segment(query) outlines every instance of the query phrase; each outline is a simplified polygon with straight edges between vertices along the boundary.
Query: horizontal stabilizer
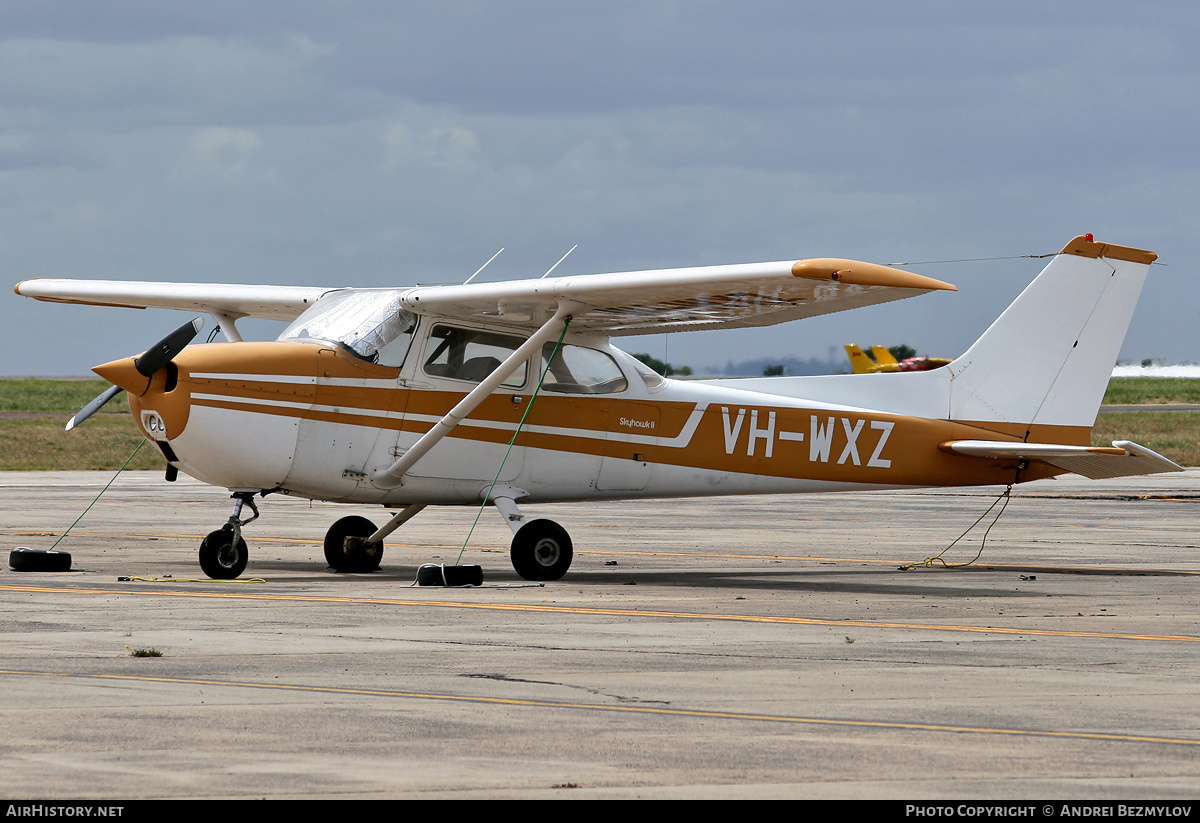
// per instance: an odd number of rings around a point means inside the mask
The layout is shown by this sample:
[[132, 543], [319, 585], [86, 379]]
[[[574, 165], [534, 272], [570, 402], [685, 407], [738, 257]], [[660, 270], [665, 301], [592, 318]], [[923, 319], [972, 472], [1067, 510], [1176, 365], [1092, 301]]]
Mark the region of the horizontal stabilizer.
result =
[[1129, 441], [1114, 441], [1112, 447], [1097, 447], [1003, 441], [961, 440], [942, 443], [941, 449], [969, 456], [1003, 459], [1037, 460], [1091, 479], [1101, 479], [1179, 471], [1183, 471], [1182, 467], [1151, 450]]

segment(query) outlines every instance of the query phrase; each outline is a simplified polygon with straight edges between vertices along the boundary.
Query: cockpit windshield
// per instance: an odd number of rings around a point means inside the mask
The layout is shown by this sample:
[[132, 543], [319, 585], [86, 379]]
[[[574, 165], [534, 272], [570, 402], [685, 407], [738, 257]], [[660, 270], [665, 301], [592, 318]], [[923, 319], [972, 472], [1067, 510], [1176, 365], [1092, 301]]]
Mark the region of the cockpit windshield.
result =
[[339, 344], [365, 360], [387, 366], [401, 366], [408, 350], [418, 317], [401, 307], [399, 290], [355, 290], [347, 289], [332, 292], [322, 297], [294, 321], [279, 335], [278, 340], [314, 340]]

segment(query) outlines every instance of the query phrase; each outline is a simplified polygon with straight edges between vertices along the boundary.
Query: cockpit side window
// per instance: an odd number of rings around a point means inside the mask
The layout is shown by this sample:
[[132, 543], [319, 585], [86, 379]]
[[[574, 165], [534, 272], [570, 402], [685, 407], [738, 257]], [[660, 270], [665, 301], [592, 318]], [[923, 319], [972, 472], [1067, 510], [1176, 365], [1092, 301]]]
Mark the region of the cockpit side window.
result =
[[[423, 367], [427, 375], [468, 381], [478, 383], [487, 377], [525, 341], [521, 338], [486, 331], [441, 325], [436, 325], [430, 334], [430, 350]], [[519, 388], [525, 384], [527, 373], [527, 362], [522, 362], [514, 373], [500, 385], [510, 388]]]
[[553, 356], [542, 385], [542, 390], [562, 393], [581, 394], [604, 394], [621, 392], [627, 388], [628, 383], [622, 371], [610, 355], [598, 350], [570, 344], [561, 346], [555, 354], [555, 343], [548, 343], [542, 348], [542, 367]]
[[327, 294], [290, 324], [277, 340], [316, 340], [340, 345], [364, 360], [386, 366], [399, 367], [403, 362], [411, 343], [418, 317], [401, 307], [399, 292], [387, 290], [358, 290], [346, 289]]

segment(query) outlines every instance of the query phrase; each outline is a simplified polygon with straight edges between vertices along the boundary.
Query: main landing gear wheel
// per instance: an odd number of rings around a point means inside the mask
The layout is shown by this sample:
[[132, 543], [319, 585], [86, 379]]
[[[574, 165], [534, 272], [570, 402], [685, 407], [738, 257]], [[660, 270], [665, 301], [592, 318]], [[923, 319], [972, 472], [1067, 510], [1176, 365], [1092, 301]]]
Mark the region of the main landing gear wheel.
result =
[[554, 521], [543, 519], [529, 521], [515, 533], [511, 546], [511, 562], [518, 575], [527, 580], [542, 581], [551, 581], [561, 579], [570, 567], [573, 557], [572, 543], [567, 531]]
[[327, 532], [324, 543], [324, 553], [329, 566], [340, 572], [370, 572], [378, 569], [383, 555], [384, 546], [382, 542], [369, 543], [365, 540], [377, 530], [375, 525], [365, 518], [358, 516], [349, 516], [336, 521]]
[[235, 541], [233, 529], [226, 527], [210, 533], [202, 542], [199, 551], [199, 560], [201, 568], [212, 579], [236, 579], [244, 570], [248, 561], [248, 550], [245, 541], [239, 537]]

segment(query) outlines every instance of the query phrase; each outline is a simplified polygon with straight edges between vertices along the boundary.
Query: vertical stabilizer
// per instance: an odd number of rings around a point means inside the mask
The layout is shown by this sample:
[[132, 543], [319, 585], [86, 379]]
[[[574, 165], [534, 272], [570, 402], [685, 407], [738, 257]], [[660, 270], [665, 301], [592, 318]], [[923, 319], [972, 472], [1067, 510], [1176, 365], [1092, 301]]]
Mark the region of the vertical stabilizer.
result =
[[844, 347], [849, 358], [853, 374], [868, 374], [875, 370], [875, 364], [867, 354], [856, 344], [845, 344]]
[[1092, 427], [1148, 270], [1157, 255], [1148, 251], [1094, 242], [1089, 236], [1075, 238], [1058, 254], [966, 353], [945, 368], [951, 375], [949, 418], [960, 421], [1001, 422], [1035, 426]]
[[891, 354], [890, 350], [883, 346], [879, 345], [870, 346], [876, 362], [879, 366], [890, 365], [898, 365], [897, 359]]

